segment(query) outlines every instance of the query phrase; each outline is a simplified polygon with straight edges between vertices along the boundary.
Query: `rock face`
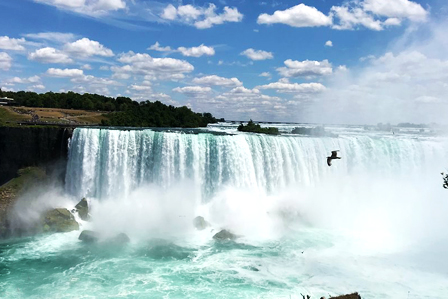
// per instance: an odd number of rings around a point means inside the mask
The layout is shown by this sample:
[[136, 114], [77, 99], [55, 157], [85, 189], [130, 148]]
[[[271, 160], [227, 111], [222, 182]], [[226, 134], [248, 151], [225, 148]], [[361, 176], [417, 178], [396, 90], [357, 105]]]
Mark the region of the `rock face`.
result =
[[75, 221], [74, 217], [67, 209], [63, 208], [59, 208], [48, 211], [44, 214], [43, 219], [43, 228], [44, 232], [67, 232], [79, 229], [79, 224]]
[[98, 242], [99, 238], [99, 234], [96, 232], [88, 230], [83, 230], [79, 236], [78, 239], [84, 242], [89, 243], [94, 243]]
[[75, 208], [77, 211], [80, 218], [85, 221], [89, 220], [89, 218], [90, 218], [88, 213], [89, 211], [88, 203], [86, 199], [84, 197], [75, 207]]
[[213, 237], [213, 239], [218, 240], [235, 240], [238, 236], [226, 230], [221, 230], [220, 232], [216, 233]]
[[194, 218], [193, 223], [196, 229], [200, 230], [204, 230], [206, 228], [210, 226], [210, 224], [201, 216], [196, 216], [198, 217]]
[[361, 296], [357, 293], [352, 293], [354, 294], [350, 294], [336, 297], [331, 297], [334, 299], [361, 299]]

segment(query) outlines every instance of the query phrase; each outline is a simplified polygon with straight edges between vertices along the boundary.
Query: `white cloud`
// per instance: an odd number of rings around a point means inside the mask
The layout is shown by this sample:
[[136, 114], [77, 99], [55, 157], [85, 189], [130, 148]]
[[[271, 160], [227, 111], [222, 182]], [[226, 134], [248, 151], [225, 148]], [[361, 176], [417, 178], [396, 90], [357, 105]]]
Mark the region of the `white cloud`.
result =
[[46, 87], [45, 86], [41, 84], [36, 84], [38, 85], [34, 85], [30, 86], [30, 89], [33, 90], [44, 90]]
[[384, 25], [387, 26], [397, 26], [401, 25], [401, 20], [397, 18], [388, 18], [385, 22], [384, 20]]
[[273, 55], [272, 52], [269, 52], [261, 50], [255, 50], [251, 48], [249, 48], [239, 54], [245, 56], [252, 60], [260, 60], [273, 59]]
[[54, 48], [48, 47], [44, 48], [42, 48], [35, 51], [29, 54], [28, 57], [29, 60], [37, 61], [43, 63], [59, 63], [64, 64], [73, 63], [73, 60], [66, 54]]
[[0, 69], [6, 71], [10, 69], [12, 65], [12, 58], [8, 54], [4, 52], [0, 52]]
[[10, 79], [9, 78], [6, 82], [10, 83], [21, 84], [38, 83], [39, 83], [41, 79], [39, 76], [35, 75], [28, 78], [24, 78], [14, 77]]
[[171, 47], [167, 46], [168, 47], [160, 47], [162, 46], [158, 43], [160, 42], [156, 42], [156, 43], [148, 48], [148, 50], [152, 50], [162, 52], [168, 52], [172, 51]]
[[92, 68], [90, 64], [85, 64], [81, 66], [82, 69], [87, 70], [91, 70]]
[[364, 10], [371, 12], [377, 15], [384, 16], [391, 18], [405, 18], [409, 19], [413, 21], [425, 21], [427, 17], [428, 13], [421, 5], [415, 2], [407, 0], [365, 0], [363, 3]]
[[243, 87], [245, 86], [240, 86], [232, 89], [229, 93], [237, 95], [246, 95], [244, 96], [257, 95], [257, 97], [260, 93], [260, 91], [259, 90], [255, 88], [256, 89], [250, 89]]
[[297, 83], [293, 83], [278, 81], [280, 82], [276, 82], [265, 85], [258, 86], [257, 89], [273, 89], [280, 93], [318, 93], [322, 92], [326, 89], [325, 86], [320, 83], [303, 83], [301, 84]]
[[103, 46], [103, 45], [96, 41], [91, 40], [87, 38], [83, 38], [71, 43], [67, 43], [64, 47], [65, 52], [75, 56], [85, 58], [93, 56], [97, 56], [110, 57], [114, 56], [114, 53], [109, 49]]
[[205, 29], [228, 22], [241, 22], [244, 16], [239, 12], [237, 8], [224, 7], [222, 14], [216, 14], [216, 6], [213, 4], [209, 4], [208, 8], [196, 7], [189, 4], [176, 7], [170, 4], [162, 11], [161, 18], [170, 21], [176, 21], [193, 26], [199, 29]]
[[25, 47], [21, 44], [23, 44], [26, 42], [24, 38], [19, 39], [11, 38], [7, 37], [9, 36], [0, 36], [0, 49], [6, 50], [21, 51], [25, 50]]
[[211, 56], [215, 55], [215, 51], [213, 47], [209, 47], [202, 44], [200, 46], [196, 47], [187, 48], [183, 47], [179, 47], [177, 51], [179, 51], [183, 56], [192, 57], [200, 57], [204, 55]]
[[200, 85], [214, 86], [233, 87], [238, 86], [242, 86], [242, 82], [240, 81], [236, 78], [228, 78], [220, 77], [216, 75], [209, 75], [211, 76], [206, 76], [198, 78], [195, 78], [191, 81], [195, 84]]
[[176, 92], [184, 94], [191, 97], [200, 96], [210, 93], [212, 91], [210, 87], [194, 86], [188, 86], [184, 87], [177, 87], [172, 90], [175, 92]]
[[118, 59], [118, 61], [126, 65], [120, 67], [114, 66], [110, 68], [114, 73], [114, 78], [129, 78], [130, 75], [138, 75], [147, 76], [150, 80], [154, 80], [158, 79], [163, 80], [176, 80], [184, 78], [184, 74], [192, 72], [194, 69], [193, 65], [184, 60], [169, 58], [154, 58], [147, 54], [135, 53], [131, 51], [123, 54]]
[[269, 79], [272, 77], [271, 73], [267, 72], [264, 72], [259, 75], [261, 77], [265, 77]]
[[147, 49], [162, 52], [178, 52], [187, 57], [200, 57], [204, 55], [208, 56], [212, 56], [215, 55], [215, 51], [213, 47], [206, 46], [203, 44], [197, 47], [192, 47], [188, 48], [184, 47], [180, 47], [175, 50], [168, 46], [166, 47], [162, 47], [157, 41], [156, 43]]
[[258, 17], [257, 24], [272, 24], [279, 23], [286, 24], [293, 27], [309, 27], [328, 26], [332, 24], [332, 19], [321, 12], [314, 7], [311, 7], [304, 4], [300, 4], [293, 7], [287, 9], [283, 11], [275, 11], [273, 15], [262, 14]]
[[296, 61], [289, 59], [284, 62], [287, 67], [281, 67], [277, 69], [280, 75], [284, 77], [308, 77], [321, 76], [328, 75], [332, 73], [332, 65], [327, 60], [319, 61], [312, 61], [308, 60], [302, 61]]
[[24, 34], [25, 37], [30, 39], [37, 40], [47, 40], [51, 42], [66, 43], [73, 41], [76, 37], [73, 33], [69, 33], [51, 32], [43, 32], [39, 33], [36, 33]]
[[76, 77], [80, 77], [84, 76], [83, 70], [77, 69], [65, 69], [49, 68], [46, 73], [48, 76], [57, 77], [67, 77], [71, 78]]
[[126, 8], [126, 0], [35, 0], [33, 1], [53, 6], [54, 6], [60, 9], [73, 11], [81, 14], [85, 14], [95, 16], [99, 16], [104, 15], [112, 11], [122, 10]]
[[339, 20], [339, 24], [334, 24], [332, 29], [343, 30], [350, 30], [355, 28], [356, 26], [361, 25], [369, 29], [377, 31], [383, 30], [382, 23], [380, 20], [375, 20], [374, 16], [370, 15], [361, 8], [360, 7], [350, 8], [346, 6], [333, 6], [331, 9], [331, 13]]
[[328, 40], [325, 44], [325, 46], [329, 47], [333, 47], [333, 44], [331, 40]]

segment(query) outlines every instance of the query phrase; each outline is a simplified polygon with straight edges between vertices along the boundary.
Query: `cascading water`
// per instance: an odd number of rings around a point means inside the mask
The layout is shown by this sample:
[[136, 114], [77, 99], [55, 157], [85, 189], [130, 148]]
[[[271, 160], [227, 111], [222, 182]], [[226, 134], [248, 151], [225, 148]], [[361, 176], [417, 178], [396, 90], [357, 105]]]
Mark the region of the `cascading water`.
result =
[[[444, 145], [439, 142], [405, 138], [354, 136], [335, 138], [275, 137], [261, 135], [253, 135], [219, 136], [211, 134], [190, 134], [159, 132], [148, 130], [133, 130], [129, 131], [92, 129], [76, 129], [72, 138], [66, 178], [66, 190], [77, 197], [92, 197], [103, 199], [112, 196], [127, 196], [130, 191], [146, 183], [153, 183], [167, 188], [180, 180], [189, 179], [200, 190], [201, 198], [207, 200], [224, 186], [228, 186], [272, 193], [292, 185], [315, 185], [329, 176], [363, 173], [368, 172], [372, 175], [395, 176], [426, 170], [444, 155]], [[326, 158], [333, 149], [339, 149], [344, 157], [331, 169], [326, 164]]]
[[[81, 222], [81, 229], [91, 229], [110, 236], [124, 231], [132, 240], [126, 247], [115, 248], [106, 244], [86, 245], [77, 240], [79, 232], [43, 236], [0, 245], [0, 279], [0, 297], [15, 298], [82, 297], [179, 298], [302, 298], [301, 293], [316, 298], [359, 291], [363, 298], [447, 298], [448, 290], [447, 260], [448, 240], [444, 232], [448, 226], [448, 193], [443, 188], [440, 173], [448, 168], [448, 144], [446, 138], [418, 134], [396, 134], [355, 131], [339, 127], [339, 138], [241, 134], [232, 129], [228, 135], [208, 133], [188, 134], [181, 131], [125, 130], [82, 128], [74, 131], [70, 144], [65, 187], [66, 199], [76, 203], [82, 197], [87, 197], [91, 205], [91, 222]], [[211, 238], [220, 228], [226, 228], [241, 236], [234, 242], [216, 242]], [[194, 229], [192, 219], [199, 215], [203, 216], [212, 226], [202, 232]], [[326, 158], [332, 150], [340, 150], [341, 160], [334, 161], [332, 168], [326, 165]]]

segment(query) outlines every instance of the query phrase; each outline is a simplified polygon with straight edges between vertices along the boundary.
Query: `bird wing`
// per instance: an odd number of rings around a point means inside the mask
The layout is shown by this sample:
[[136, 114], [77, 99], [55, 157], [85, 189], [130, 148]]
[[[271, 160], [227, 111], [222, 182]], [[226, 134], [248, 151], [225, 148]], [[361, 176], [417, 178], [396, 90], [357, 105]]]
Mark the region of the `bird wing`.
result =
[[332, 159], [333, 158], [329, 157], [328, 156], [327, 161], [328, 166], [331, 166], [332, 164]]

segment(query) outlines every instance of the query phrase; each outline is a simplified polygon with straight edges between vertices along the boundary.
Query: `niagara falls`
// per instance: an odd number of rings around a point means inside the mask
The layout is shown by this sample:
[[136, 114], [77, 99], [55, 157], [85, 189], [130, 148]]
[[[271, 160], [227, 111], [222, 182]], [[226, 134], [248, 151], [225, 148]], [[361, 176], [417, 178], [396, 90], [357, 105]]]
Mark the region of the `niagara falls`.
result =
[[105, 298], [160, 299], [448, 299], [448, 0], [260, 0], [0, 0], [0, 299], [101, 299]]

